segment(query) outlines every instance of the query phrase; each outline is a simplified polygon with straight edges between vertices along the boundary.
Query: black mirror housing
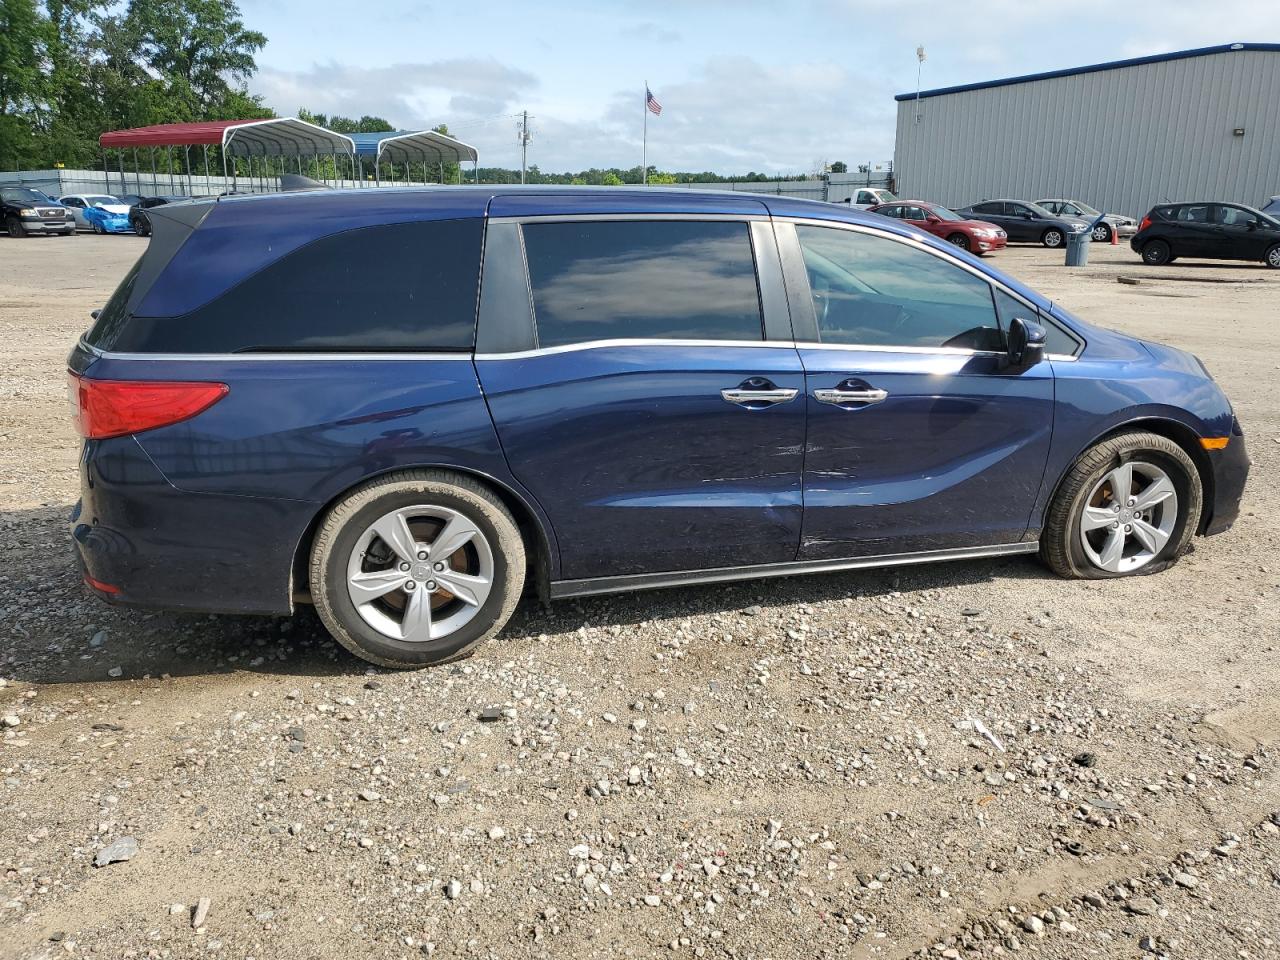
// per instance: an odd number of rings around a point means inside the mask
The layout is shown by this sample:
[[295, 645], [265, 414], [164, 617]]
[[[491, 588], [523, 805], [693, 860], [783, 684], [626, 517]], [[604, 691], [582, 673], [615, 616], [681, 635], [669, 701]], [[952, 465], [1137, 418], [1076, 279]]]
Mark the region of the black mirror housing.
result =
[[1044, 359], [1047, 334], [1044, 327], [1037, 323], [1020, 317], [1015, 317], [1010, 323], [1007, 339], [1007, 365], [1012, 368], [1026, 369], [1039, 363]]

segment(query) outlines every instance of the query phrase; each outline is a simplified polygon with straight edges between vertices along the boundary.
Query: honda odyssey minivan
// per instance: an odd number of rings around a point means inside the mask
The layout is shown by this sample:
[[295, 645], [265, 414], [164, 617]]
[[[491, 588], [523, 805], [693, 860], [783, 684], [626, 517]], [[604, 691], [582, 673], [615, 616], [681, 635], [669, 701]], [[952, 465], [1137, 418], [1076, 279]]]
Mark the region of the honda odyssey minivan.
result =
[[70, 390], [82, 442], [82, 493], [70, 526], [86, 584], [108, 602], [183, 610], [286, 614], [309, 602], [335, 637], [360, 657], [388, 667], [415, 667], [463, 656], [502, 629], [525, 590], [549, 598], [814, 572], [1036, 553], [1063, 577], [1104, 578], [1150, 574], [1172, 564], [1194, 536], [1224, 532], [1236, 518], [1248, 464], [1242, 432], [1228, 400], [1195, 356], [1093, 326], [952, 245], [875, 214], [782, 197], [633, 189], [523, 189], [502, 186], [307, 192], [201, 200], [152, 208], [153, 239], [69, 357]]

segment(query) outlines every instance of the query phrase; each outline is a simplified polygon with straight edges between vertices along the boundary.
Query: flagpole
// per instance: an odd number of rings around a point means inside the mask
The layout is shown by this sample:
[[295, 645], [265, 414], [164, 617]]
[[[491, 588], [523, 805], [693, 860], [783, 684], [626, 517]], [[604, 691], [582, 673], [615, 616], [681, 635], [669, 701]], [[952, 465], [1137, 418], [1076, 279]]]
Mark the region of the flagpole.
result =
[[648, 105], [649, 91], [647, 85], [647, 81], [645, 81], [645, 93], [643, 101], [642, 142], [642, 185], [647, 185], [647, 118], [649, 111]]

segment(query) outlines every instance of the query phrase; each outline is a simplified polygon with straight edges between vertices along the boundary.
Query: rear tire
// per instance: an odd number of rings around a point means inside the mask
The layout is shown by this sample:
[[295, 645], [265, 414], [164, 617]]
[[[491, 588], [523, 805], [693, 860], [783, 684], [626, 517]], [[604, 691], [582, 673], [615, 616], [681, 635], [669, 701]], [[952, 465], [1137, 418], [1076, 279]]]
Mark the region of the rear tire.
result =
[[1052, 249], [1056, 249], [1061, 247], [1065, 240], [1064, 234], [1059, 230], [1055, 228], [1050, 228], [1043, 233], [1042, 238], [1042, 242], [1045, 247]]
[[1142, 260], [1148, 265], [1158, 266], [1170, 263], [1173, 259], [1171, 248], [1165, 240], [1155, 239], [1144, 244], [1142, 251]]
[[512, 514], [489, 489], [464, 475], [438, 470], [396, 472], [364, 483], [329, 511], [320, 524], [310, 553], [311, 594], [321, 620], [338, 642], [359, 657], [380, 666], [405, 669], [436, 665], [467, 656], [482, 642], [498, 633], [510, 618], [521, 595], [526, 569], [525, 547]]
[[947, 237], [947, 242], [963, 250], [970, 251], [970, 242], [968, 236], [958, 232]]
[[[1050, 505], [1041, 536], [1040, 558], [1058, 575], [1068, 578], [1102, 579], [1156, 573], [1172, 565], [1185, 550], [1198, 525], [1203, 503], [1203, 489], [1198, 471], [1188, 454], [1175, 441], [1149, 432], [1132, 432], [1116, 436], [1092, 446], [1071, 468]], [[1109, 554], [1106, 548], [1113, 538], [1119, 538], [1120, 550]]]
[[1269, 248], [1264, 257], [1264, 262], [1271, 268], [1276, 269], [1280, 269], [1280, 244], [1276, 244]]

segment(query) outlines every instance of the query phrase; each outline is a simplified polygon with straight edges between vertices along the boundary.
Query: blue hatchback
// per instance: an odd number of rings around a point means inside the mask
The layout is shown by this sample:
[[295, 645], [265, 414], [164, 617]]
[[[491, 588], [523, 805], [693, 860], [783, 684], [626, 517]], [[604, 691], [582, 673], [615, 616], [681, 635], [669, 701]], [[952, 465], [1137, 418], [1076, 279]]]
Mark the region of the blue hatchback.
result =
[[1194, 356], [1089, 325], [964, 252], [894, 221], [834, 205], [720, 192], [491, 188], [329, 191], [198, 201], [152, 209], [153, 240], [70, 356], [70, 388], [82, 436], [82, 497], [71, 524], [86, 583], [109, 602], [189, 610], [281, 614], [313, 602], [328, 629], [355, 654], [387, 667], [416, 667], [462, 656], [503, 628], [526, 586], [549, 598], [685, 584], [1036, 552], [1061, 576], [1100, 578], [1152, 573], [1175, 561], [1194, 535], [1223, 532], [1236, 518], [1249, 462], [1229, 401]]

